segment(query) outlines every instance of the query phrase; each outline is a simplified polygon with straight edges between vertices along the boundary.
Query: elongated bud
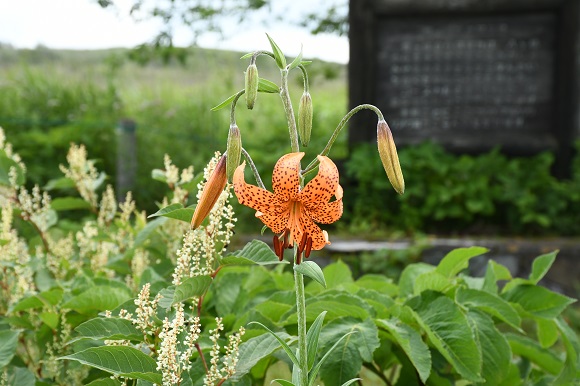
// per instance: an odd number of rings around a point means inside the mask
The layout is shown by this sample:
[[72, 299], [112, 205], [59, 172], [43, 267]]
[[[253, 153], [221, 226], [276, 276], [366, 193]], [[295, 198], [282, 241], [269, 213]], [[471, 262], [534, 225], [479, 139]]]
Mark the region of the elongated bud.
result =
[[313, 115], [313, 107], [311, 95], [305, 91], [302, 96], [300, 100], [298, 116], [298, 132], [303, 146], [307, 147], [309, 143], [311, 135]]
[[391, 131], [386, 121], [381, 119], [378, 123], [377, 128], [378, 151], [384, 168], [390, 182], [398, 194], [403, 194], [405, 188], [404, 181], [395, 144], [393, 138]]
[[240, 131], [237, 125], [234, 123], [230, 125], [227, 143], [227, 168], [226, 166], [227, 177], [230, 182], [236, 169], [239, 166], [241, 157], [241, 151], [242, 147], [241, 136]]
[[248, 109], [253, 109], [255, 102], [257, 98], [258, 90], [258, 80], [259, 80], [257, 67], [255, 63], [251, 63], [248, 67], [245, 76], [245, 88], [246, 104]]
[[218, 162], [214, 170], [205, 185], [199, 201], [196, 207], [191, 223], [191, 228], [196, 229], [203, 221], [206, 218], [218, 199], [225, 187], [227, 182], [226, 169], [227, 156], [223, 155]]

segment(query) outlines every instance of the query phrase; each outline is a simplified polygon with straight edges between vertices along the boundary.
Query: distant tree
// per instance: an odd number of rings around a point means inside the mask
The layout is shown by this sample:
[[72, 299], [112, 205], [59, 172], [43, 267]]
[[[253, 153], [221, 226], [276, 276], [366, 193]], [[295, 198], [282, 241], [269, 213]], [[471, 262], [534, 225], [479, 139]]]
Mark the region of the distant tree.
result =
[[[236, 23], [240, 28], [253, 22], [276, 23], [285, 23], [306, 28], [314, 34], [323, 33], [331, 33], [341, 35], [346, 35], [348, 31], [348, 0], [332, 0], [323, 2], [316, 11], [292, 12], [296, 19], [291, 19], [287, 11], [289, 7], [295, 6], [292, 0], [134, 0], [129, 12], [135, 20], [160, 20], [163, 26], [153, 40], [137, 47], [137, 59], [146, 59], [151, 49], [166, 56], [175, 56], [179, 51], [173, 45], [174, 29], [178, 26], [188, 26], [192, 33], [192, 43], [196, 44], [197, 38], [205, 34], [217, 34], [223, 37], [224, 23]], [[102, 8], [116, 8], [116, 0], [95, 0]], [[262, 16], [262, 20], [256, 20]]]

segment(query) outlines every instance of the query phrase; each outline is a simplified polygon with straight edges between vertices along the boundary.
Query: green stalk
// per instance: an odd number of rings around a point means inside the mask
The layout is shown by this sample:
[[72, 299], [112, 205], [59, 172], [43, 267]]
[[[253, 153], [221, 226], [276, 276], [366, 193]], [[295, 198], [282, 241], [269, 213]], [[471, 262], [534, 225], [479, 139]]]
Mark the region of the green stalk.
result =
[[296, 123], [292, 105], [288, 89], [288, 71], [288, 69], [281, 70], [281, 79], [280, 96], [282, 100], [287, 118], [292, 152], [298, 152], [299, 148], [298, 135]]
[[[331, 148], [338, 136], [341, 131], [352, 116], [363, 109], [367, 109], [371, 110], [377, 114], [379, 120], [384, 119], [382, 112], [374, 105], [366, 104], [361, 105], [357, 106], [348, 112], [339, 123], [322, 152], [321, 151], [320, 155], [325, 156], [328, 154]], [[319, 163], [318, 159], [316, 157], [302, 172], [303, 176], [315, 170]]]
[[[308, 384], [307, 342], [306, 317], [305, 290], [304, 292], [304, 279], [302, 274], [294, 270], [294, 276], [296, 296], [298, 333], [298, 357], [300, 372], [300, 382], [298, 386], [307, 386]], [[294, 249], [295, 253], [295, 263], [297, 258], [298, 248], [296, 245]]]

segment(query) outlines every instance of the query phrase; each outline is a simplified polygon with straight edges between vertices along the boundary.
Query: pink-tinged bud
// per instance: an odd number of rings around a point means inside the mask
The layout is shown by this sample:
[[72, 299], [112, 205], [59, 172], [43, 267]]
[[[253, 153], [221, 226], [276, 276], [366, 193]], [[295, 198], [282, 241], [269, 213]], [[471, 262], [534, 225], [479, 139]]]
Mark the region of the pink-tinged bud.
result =
[[379, 154], [384, 168], [391, 184], [399, 194], [403, 194], [405, 187], [403, 176], [398, 157], [397, 151], [390, 128], [389, 127], [385, 120], [379, 120], [377, 127], [377, 138]]
[[226, 168], [227, 156], [223, 155], [218, 162], [214, 170], [205, 185], [200, 199], [196, 207], [191, 223], [191, 228], [196, 229], [203, 221], [206, 218], [218, 199], [225, 187], [227, 182]]
[[230, 127], [228, 135], [227, 146], [227, 161], [226, 165], [227, 177], [230, 182], [236, 169], [239, 166], [241, 157], [242, 144], [240, 131], [237, 125], [234, 122]]
[[259, 81], [258, 72], [257, 66], [252, 62], [248, 67], [245, 76], [245, 88], [246, 104], [248, 109], [253, 109], [255, 102], [257, 98]]
[[311, 135], [313, 115], [313, 107], [311, 95], [307, 92], [304, 92], [300, 100], [298, 116], [298, 131], [302, 145], [305, 147], [307, 147], [309, 143]]

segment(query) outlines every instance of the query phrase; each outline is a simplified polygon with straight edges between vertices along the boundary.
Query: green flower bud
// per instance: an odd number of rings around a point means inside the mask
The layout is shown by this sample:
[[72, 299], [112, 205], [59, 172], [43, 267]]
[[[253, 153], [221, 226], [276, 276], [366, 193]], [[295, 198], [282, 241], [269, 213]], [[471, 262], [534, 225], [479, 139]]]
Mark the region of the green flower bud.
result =
[[391, 131], [385, 120], [379, 120], [377, 127], [377, 135], [378, 149], [381, 160], [389, 180], [394, 189], [400, 194], [404, 193], [405, 186], [396, 148]]
[[246, 104], [248, 109], [253, 109], [255, 102], [257, 98], [258, 90], [258, 80], [259, 80], [257, 67], [255, 63], [251, 63], [248, 67], [245, 73], [245, 88]]
[[298, 115], [298, 132], [303, 146], [307, 147], [310, 141], [312, 127], [313, 113], [313, 109], [312, 98], [308, 92], [304, 92], [300, 100]]
[[226, 166], [228, 180], [231, 181], [236, 168], [239, 166], [241, 157], [242, 142], [241, 139], [240, 131], [237, 125], [234, 122], [230, 127], [228, 135], [227, 146], [227, 168]]

